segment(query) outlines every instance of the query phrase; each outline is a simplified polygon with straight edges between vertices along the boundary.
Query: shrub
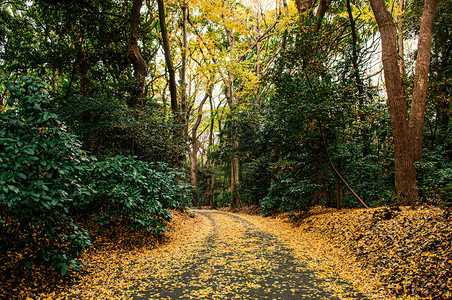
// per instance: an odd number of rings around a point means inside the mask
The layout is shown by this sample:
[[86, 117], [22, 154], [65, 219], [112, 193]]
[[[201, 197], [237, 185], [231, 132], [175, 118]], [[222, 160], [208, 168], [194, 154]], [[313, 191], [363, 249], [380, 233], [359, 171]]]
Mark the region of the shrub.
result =
[[265, 215], [279, 212], [306, 211], [313, 206], [312, 197], [315, 191], [321, 188], [321, 185], [316, 184], [308, 179], [302, 180], [298, 180], [288, 177], [290, 178], [278, 178], [271, 186], [268, 195], [264, 198], [261, 204], [263, 209], [262, 213]]
[[90, 159], [80, 148], [80, 144], [74, 136], [66, 132], [57, 115], [50, 113], [45, 109], [49, 104], [49, 95], [45, 89], [45, 84], [37, 77], [26, 76], [16, 83], [5, 80], [0, 82], [8, 89], [11, 95], [7, 102], [9, 110], [6, 106], [0, 116], [0, 225], [1, 235], [0, 239], [3, 250], [13, 247], [20, 249], [26, 247], [30, 250], [21, 262], [30, 267], [31, 263], [52, 265], [64, 275], [70, 267], [78, 269], [82, 263], [77, 257], [91, 244], [88, 232], [79, 227], [69, 216], [69, 209], [72, 205], [74, 196], [85, 191], [80, 182], [79, 172], [85, 168]]
[[157, 164], [136, 160], [132, 157], [115, 156], [93, 163], [90, 168], [85, 174], [85, 180], [94, 194], [79, 202], [79, 209], [88, 210], [95, 213], [94, 220], [103, 225], [109, 225], [116, 223], [132, 227], [138, 230], [145, 230], [158, 236], [165, 231], [165, 227], [171, 216], [169, 209], [174, 208], [187, 204], [185, 188], [177, 177], [181, 176], [162, 162]]
[[439, 147], [433, 151], [424, 151], [423, 161], [417, 164], [417, 173], [419, 185], [419, 190], [422, 201], [429, 203], [452, 205], [452, 163], [448, 161], [445, 157], [447, 157], [444, 150], [440, 147]]

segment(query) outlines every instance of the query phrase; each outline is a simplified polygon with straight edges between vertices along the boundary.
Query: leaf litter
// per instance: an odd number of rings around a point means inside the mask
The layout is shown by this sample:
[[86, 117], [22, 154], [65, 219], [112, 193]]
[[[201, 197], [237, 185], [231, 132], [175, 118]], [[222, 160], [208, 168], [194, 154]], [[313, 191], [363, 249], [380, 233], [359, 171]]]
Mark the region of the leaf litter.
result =
[[[375, 209], [339, 210], [316, 207], [295, 224], [286, 215], [270, 218], [245, 214], [236, 214], [260, 230], [276, 238], [282, 244], [278, 247], [290, 249], [293, 256], [309, 268], [316, 271], [316, 283], [313, 289], [327, 289], [333, 292], [336, 298], [352, 300], [357, 291], [372, 299], [451, 299], [452, 290], [451, 255], [452, 225], [450, 212], [437, 208], [423, 207], [418, 209], [404, 208], [397, 209], [384, 207]], [[121, 299], [144, 296], [154, 299], [167, 299], [158, 294], [151, 295], [149, 287], [156, 283], [151, 280], [158, 278], [165, 289], [183, 289], [182, 283], [174, 279], [188, 269], [191, 262], [207, 262], [211, 271], [226, 270], [235, 270], [236, 274], [246, 273], [247, 268], [258, 266], [271, 272], [273, 265], [261, 255], [254, 254], [244, 258], [237, 269], [237, 261], [227, 259], [227, 255], [239, 249], [243, 253], [253, 253], [246, 245], [235, 240], [221, 240], [221, 234], [216, 235], [221, 245], [235, 245], [216, 250], [219, 254], [213, 260], [200, 261], [199, 257], [208, 239], [218, 231], [205, 216], [198, 214], [192, 219], [188, 214], [173, 212], [172, 230], [168, 232], [162, 241], [137, 236], [122, 240], [121, 234], [115, 239], [103, 233], [83, 259], [91, 265], [81, 274], [75, 274], [71, 269], [68, 277], [48, 281], [38, 269], [33, 280], [25, 276], [8, 285], [9, 280], [4, 280], [1, 286], [1, 298], [42, 299]], [[220, 276], [218, 288], [207, 287], [203, 282], [210, 281], [213, 272], [197, 273], [199, 283], [185, 299], [242, 299], [237, 293], [260, 290], [270, 292], [271, 288], [255, 274], [249, 273], [245, 282], [239, 284]], [[294, 295], [300, 295], [300, 289], [285, 283], [286, 278], [280, 278], [274, 285], [289, 291]], [[224, 228], [218, 232], [230, 232], [238, 236], [243, 235], [233, 226], [224, 222]], [[270, 252], [278, 249], [268, 245], [260, 251]], [[345, 283], [352, 283], [352, 291]], [[179, 270], [175, 269], [177, 265], [184, 266]], [[231, 239], [231, 235], [223, 237]]]
[[246, 216], [267, 227], [272, 232], [290, 243], [297, 253], [308, 257], [312, 263], [311, 268], [319, 268], [329, 273], [334, 273], [352, 283], [360, 291], [376, 299], [452, 299], [452, 228], [450, 211], [435, 207], [422, 207], [415, 209], [407, 207], [387, 207], [368, 209], [340, 210], [317, 207], [304, 216], [299, 216], [296, 226], [286, 215], [264, 221], [260, 217]]

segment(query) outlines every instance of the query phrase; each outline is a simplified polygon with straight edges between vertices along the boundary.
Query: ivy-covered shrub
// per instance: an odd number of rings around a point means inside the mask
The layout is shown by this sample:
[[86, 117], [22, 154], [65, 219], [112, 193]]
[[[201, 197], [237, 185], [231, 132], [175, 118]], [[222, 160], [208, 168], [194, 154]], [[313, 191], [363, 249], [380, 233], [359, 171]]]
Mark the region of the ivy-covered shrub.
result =
[[163, 163], [157, 164], [136, 160], [132, 157], [116, 156], [100, 160], [92, 164], [90, 168], [85, 174], [85, 181], [92, 191], [92, 195], [79, 202], [79, 209], [87, 210], [94, 214], [94, 220], [105, 226], [115, 223], [132, 227], [138, 230], [145, 230], [157, 236], [164, 232], [166, 224], [171, 218], [170, 209], [188, 204], [184, 185], [180, 183], [180, 174], [176, 172]]
[[14, 83], [3, 79], [0, 83], [9, 90], [10, 96], [0, 115], [0, 239], [1, 250], [25, 248], [29, 249], [22, 261], [29, 268], [32, 263], [52, 265], [65, 274], [69, 267], [78, 269], [82, 263], [78, 258], [84, 249], [90, 245], [90, 238], [88, 232], [79, 227], [71, 218], [69, 209], [73, 204], [73, 197], [84, 192], [84, 188], [81, 184], [79, 174], [88, 166], [89, 158], [81, 149], [76, 137], [66, 132], [57, 115], [48, 112], [46, 108], [49, 104], [49, 95], [45, 89], [45, 84], [37, 77], [26, 76]]

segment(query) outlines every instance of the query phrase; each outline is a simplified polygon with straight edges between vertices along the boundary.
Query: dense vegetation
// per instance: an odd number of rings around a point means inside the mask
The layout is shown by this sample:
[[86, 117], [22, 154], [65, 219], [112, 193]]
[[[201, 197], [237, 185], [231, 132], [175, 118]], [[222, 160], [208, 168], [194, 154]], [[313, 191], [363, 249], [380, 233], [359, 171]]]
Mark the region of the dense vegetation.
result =
[[[398, 204], [423, 204], [450, 205], [452, 197], [452, 130], [451, 111], [452, 73], [450, 0], [438, 2], [435, 21], [430, 29], [432, 43], [425, 109], [422, 113], [421, 159], [412, 159], [417, 197], [406, 195], [400, 177], [398, 138], [393, 132], [395, 119], [388, 108], [392, 95], [382, 84], [379, 53], [380, 35], [373, 14], [377, 0], [372, 1], [372, 9], [366, 1], [300, 1], [268, 7], [258, 1], [248, 5], [233, 1], [166, 1], [83, 1], [36, 1], [0, 2], [0, 71], [3, 78], [0, 84], [0, 245], [3, 256], [13, 250], [23, 253], [22, 264], [27, 267], [37, 264], [51, 265], [63, 275], [70, 269], [79, 269], [83, 264], [82, 252], [90, 246], [92, 235], [80, 225], [89, 218], [106, 227], [119, 224], [158, 236], [164, 232], [172, 209], [193, 205], [224, 206], [259, 205], [265, 213], [305, 211], [315, 205], [342, 207], [376, 206]], [[399, 40], [399, 56], [406, 67], [400, 68], [405, 113], [417, 106], [418, 74], [414, 67], [421, 48], [402, 46], [413, 42], [427, 30], [420, 27], [423, 8], [417, 1], [388, 1], [391, 5]]]

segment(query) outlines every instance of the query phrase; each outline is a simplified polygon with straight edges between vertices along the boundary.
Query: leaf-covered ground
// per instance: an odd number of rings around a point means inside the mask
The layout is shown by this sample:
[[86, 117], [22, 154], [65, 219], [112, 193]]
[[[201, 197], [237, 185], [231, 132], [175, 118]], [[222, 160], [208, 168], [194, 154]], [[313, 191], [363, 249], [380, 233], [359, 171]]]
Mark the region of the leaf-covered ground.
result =
[[311, 212], [311, 216], [300, 221], [297, 228], [291, 230], [294, 234], [321, 243], [312, 253], [325, 253], [325, 266], [329, 264], [344, 277], [358, 284], [369, 285], [363, 289], [371, 289], [375, 295], [389, 293], [402, 299], [408, 298], [419, 299], [452, 299], [452, 219], [449, 211], [438, 208], [424, 208], [413, 209], [405, 208], [387, 208], [348, 210], [318, 209]]
[[204, 228], [208, 230], [207, 239], [199, 240], [197, 244], [187, 243], [186, 248], [192, 249], [164, 265], [160, 265], [150, 274], [148, 280], [136, 288], [141, 291], [134, 295], [132, 299], [313, 299], [337, 299], [344, 297], [350, 299], [360, 299], [364, 298], [336, 277], [327, 276], [322, 272], [315, 272], [310, 269], [303, 258], [296, 258], [292, 249], [275, 236], [269, 233], [258, 224], [246, 220], [244, 216], [238, 216], [233, 214], [214, 211], [197, 211], [203, 220]]
[[334, 274], [350, 282], [360, 291], [375, 299], [452, 299], [452, 217], [450, 211], [434, 207], [424, 207], [413, 209], [407, 207], [397, 208], [382, 208], [345, 210], [328, 209], [317, 206], [307, 214], [298, 216], [299, 220], [295, 225], [285, 214], [274, 218], [267, 218], [246, 215], [244, 217], [260, 224], [282, 239], [288, 241], [297, 254], [306, 256], [312, 269], [320, 269], [330, 274]]
[[[198, 211], [192, 219], [186, 214], [174, 212], [173, 229], [159, 246], [159, 241], [136, 236], [114, 236], [114, 231], [102, 234], [84, 258], [92, 266], [76, 277], [72, 271], [69, 277], [49, 279], [40, 271], [32, 277], [19, 272], [6, 274], [0, 285], [0, 298], [43, 299], [263, 299], [357, 299], [363, 297], [371, 299], [450, 299], [452, 294], [451, 251], [452, 230], [450, 213], [437, 208], [399, 209], [381, 208], [337, 211], [332, 209], [316, 208], [295, 225], [286, 217], [266, 218], [256, 215]], [[2, 276], [7, 260], [2, 257]]]
[[87, 273], [77, 283], [58, 291], [50, 293], [42, 293], [36, 298], [47, 299], [122, 299], [126, 298], [139, 299], [326, 299], [356, 299], [364, 298], [342, 281], [321, 271], [312, 271], [308, 265], [305, 257], [297, 257], [290, 245], [269, 232], [265, 226], [265, 218], [258, 217], [261, 222], [228, 213], [211, 211], [199, 211], [193, 219], [184, 215], [176, 214], [174, 223], [175, 230], [167, 243], [154, 249], [141, 248], [127, 251], [112, 247], [109, 252], [101, 250], [88, 253], [88, 262], [91, 266]]

